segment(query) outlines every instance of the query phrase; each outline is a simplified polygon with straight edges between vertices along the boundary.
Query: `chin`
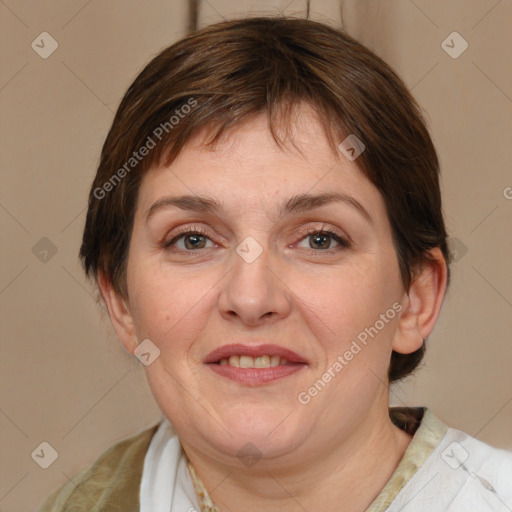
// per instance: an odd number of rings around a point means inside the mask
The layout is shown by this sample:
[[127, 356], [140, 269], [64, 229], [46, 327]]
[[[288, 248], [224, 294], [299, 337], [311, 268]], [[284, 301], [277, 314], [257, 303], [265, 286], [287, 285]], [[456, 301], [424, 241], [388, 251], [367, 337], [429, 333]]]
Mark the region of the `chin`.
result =
[[210, 437], [212, 433], [211, 428], [215, 428], [216, 434], [211, 443], [218, 443], [218, 449], [233, 456], [240, 456], [239, 451], [250, 450], [249, 444], [253, 446], [267, 457], [273, 457], [285, 454], [294, 448], [299, 441], [304, 431], [297, 423], [297, 416], [284, 408], [280, 409], [275, 407], [239, 407], [227, 410], [225, 414], [221, 414], [223, 428], [215, 422], [203, 435]]

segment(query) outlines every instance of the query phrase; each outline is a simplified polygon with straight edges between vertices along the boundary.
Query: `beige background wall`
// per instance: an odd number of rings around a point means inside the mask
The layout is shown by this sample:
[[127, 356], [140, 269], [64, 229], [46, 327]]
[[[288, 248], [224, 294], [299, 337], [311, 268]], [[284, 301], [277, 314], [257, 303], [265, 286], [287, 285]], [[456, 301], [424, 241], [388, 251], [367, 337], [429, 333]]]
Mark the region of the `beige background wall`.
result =
[[[2, 184], [0, 202], [0, 218], [2, 233], [2, 264], [0, 268], [0, 301], [2, 328], [0, 427], [0, 511], [5, 512], [35, 511], [47, 494], [89, 463], [113, 442], [158, 422], [159, 416], [138, 361], [127, 355], [116, 340], [103, 309], [95, 303], [95, 291], [85, 281], [77, 260], [88, 190], [103, 141], [124, 91], [151, 56], [186, 33], [187, 20], [186, 1], [7, 0], [0, 2], [2, 60], [0, 83]], [[511, 335], [512, 287], [511, 271], [512, 151], [511, 1], [503, 0], [370, 0], [364, 1], [312, 0], [312, 18], [340, 25], [343, 7], [343, 27], [396, 67], [427, 113], [442, 163], [445, 214], [459, 256], [453, 268], [453, 280], [439, 324], [431, 337], [424, 369], [393, 390], [392, 401], [397, 404], [428, 405], [446, 422], [496, 446], [512, 449], [512, 342]], [[210, 0], [201, 4], [200, 26], [252, 10], [303, 15], [305, 1]], [[58, 459], [45, 471], [35, 463], [30, 454], [45, 440], [58, 451]], [[457, 59], [450, 57], [440, 44], [456, 30], [470, 46]], [[45, 49], [37, 36], [46, 31], [58, 42], [58, 49], [45, 60], [30, 46], [33, 40], [48, 52], [50, 41], [45, 39]], [[452, 51], [460, 50], [462, 41], [455, 40]]]

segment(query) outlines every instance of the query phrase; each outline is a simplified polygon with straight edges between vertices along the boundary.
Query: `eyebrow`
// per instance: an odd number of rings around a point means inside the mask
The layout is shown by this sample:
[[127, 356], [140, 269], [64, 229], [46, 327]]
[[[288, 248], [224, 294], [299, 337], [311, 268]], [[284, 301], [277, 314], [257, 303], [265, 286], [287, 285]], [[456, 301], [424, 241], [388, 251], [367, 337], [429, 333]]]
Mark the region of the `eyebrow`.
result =
[[[343, 193], [335, 192], [329, 192], [315, 195], [304, 193], [293, 196], [284, 204], [280, 208], [280, 215], [306, 212], [331, 203], [341, 202], [349, 206], [359, 213], [371, 224], [373, 224], [373, 219], [361, 203], [351, 196]], [[170, 208], [175, 207], [183, 210], [216, 214], [224, 211], [223, 206], [213, 198], [195, 195], [183, 195], [172, 197], [164, 197], [156, 201], [149, 209], [146, 215], [146, 223], [156, 212]]]

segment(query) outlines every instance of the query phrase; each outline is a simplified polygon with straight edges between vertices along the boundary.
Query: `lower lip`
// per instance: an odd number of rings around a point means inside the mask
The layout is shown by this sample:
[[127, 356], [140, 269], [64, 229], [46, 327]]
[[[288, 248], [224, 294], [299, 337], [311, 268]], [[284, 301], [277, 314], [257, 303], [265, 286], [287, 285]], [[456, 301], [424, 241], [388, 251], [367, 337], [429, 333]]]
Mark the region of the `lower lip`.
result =
[[215, 373], [239, 383], [254, 386], [262, 384], [289, 376], [299, 371], [308, 365], [304, 363], [284, 365], [280, 365], [275, 367], [261, 368], [241, 368], [228, 365], [213, 364], [207, 364]]

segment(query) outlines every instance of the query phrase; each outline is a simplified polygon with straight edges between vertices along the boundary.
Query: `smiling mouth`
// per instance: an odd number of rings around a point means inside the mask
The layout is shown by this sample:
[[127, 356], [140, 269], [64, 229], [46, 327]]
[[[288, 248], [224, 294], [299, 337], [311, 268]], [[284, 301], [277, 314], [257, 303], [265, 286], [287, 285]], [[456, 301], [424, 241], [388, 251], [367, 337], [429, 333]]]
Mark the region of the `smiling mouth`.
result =
[[291, 362], [284, 358], [278, 355], [263, 355], [255, 357], [244, 355], [232, 355], [213, 362], [205, 364], [217, 375], [243, 385], [251, 387], [255, 387], [267, 384], [292, 375], [309, 365], [304, 362]]
[[242, 343], [235, 343], [218, 347], [205, 357], [203, 363], [218, 376], [246, 386], [253, 387], [262, 385], [288, 377], [309, 366], [306, 359], [292, 350], [275, 344], [262, 344], [258, 345]]

